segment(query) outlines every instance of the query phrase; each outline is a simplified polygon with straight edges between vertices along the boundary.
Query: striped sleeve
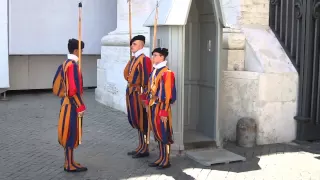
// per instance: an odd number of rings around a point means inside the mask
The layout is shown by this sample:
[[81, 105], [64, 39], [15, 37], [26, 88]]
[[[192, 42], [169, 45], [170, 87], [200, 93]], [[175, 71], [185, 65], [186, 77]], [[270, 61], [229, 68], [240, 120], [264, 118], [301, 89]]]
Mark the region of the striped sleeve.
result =
[[161, 109], [159, 113], [160, 116], [164, 116], [167, 117], [168, 115], [168, 109], [172, 101], [175, 101], [176, 97], [175, 76], [173, 72], [169, 70], [163, 74], [163, 76], [160, 82], [160, 86], [162, 86], [161, 91], [161, 100], [162, 104]]
[[69, 66], [67, 70], [67, 75], [68, 81], [67, 79], [68, 85], [68, 96], [73, 98], [75, 103], [77, 107], [77, 112], [81, 112], [85, 110], [86, 110], [86, 108], [81, 96], [82, 87], [82, 83], [80, 82], [82, 79], [82, 77], [78, 69], [78, 65], [75, 63], [71, 63], [73, 64]]
[[124, 78], [126, 81], [129, 75], [128, 71], [129, 73], [129, 66], [130, 62], [129, 60], [124, 69], [123, 76], [124, 74]]
[[153, 68], [152, 67], [152, 63], [150, 58], [146, 56], [143, 59], [143, 60], [140, 66], [141, 72], [141, 84], [143, 91], [143, 92], [140, 96], [141, 100], [146, 100], [146, 95], [148, 87], [149, 78]]

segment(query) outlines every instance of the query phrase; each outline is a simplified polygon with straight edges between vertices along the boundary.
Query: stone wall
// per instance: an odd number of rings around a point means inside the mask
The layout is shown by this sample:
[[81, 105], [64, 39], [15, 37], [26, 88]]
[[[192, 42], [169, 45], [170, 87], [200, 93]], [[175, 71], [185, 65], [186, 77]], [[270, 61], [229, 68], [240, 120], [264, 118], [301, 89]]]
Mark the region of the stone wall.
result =
[[[269, 144], [274, 143], [289, 142], [296, 138], [296, 123], [293, 118], [296, 113], [297, 94], [298, 82], [298, 75], [290, 60], [286, 54], [275, 36], [268, 26], [269, 12], [269, 0], [241, 0], [240, 2], [235, 0], [220, 0], [224, 3], [222, 9], [225, 16], [225, 23], [230, 27], [223, 30], [223, 50], [227, 58], [220, 61], [227, 61], [228, 65], [223, 75], [223, 79], [222, 90], [224, 93], [219, 104], [223, 108], [219, 119], [221, 139], [224, 141], [234, 141], [236, 138], [236, 125], [238, 120], [243, 117], [251, 117], [255, 119], [258, 125], [257, 132], [257, 144]], [[227, 14], [237, 14], [236, 19]]]
[[268, 24], [269, 18], [269, 6], [270, 0], [220, 0], [220, 2], [222, 9], [222, 13], [224, 17], [225, 23], [228, 27], [232, 27], [233, 28], [238, 27], [238, 28], [244, 25], [253, 25], [251, 24], [267, 26], [269, 23]]
[[[9, 72], [10, 88], [7, 90], [15, 90], [38, 89], [52, 89], [52, 81], [55, 74], [58, 66], [66, 59], [66, 55], [9, 55]], [[97, 86], [97, 68], [96, 59], [99, 58], [99, 55], [82, 55], [82, 69], [83, 75], [84, 87], [93, 87]]]
[[224, 141], [235, 141], [236, 137], [236, 125], [239, 119], [243, 117], [250, 117], [255, 119], [257, 123], [257, 144], [268, 144], [292, 141], [295, 137], [296, 128], [296, 124], [293, 118], [296, 112], [297, 73], [262, 73], [243, 71], [225, 71], [223, 79], [224, 100], [223, 107], [223, 127], [222, 129]]
[[241, 8], [240, 12], [241, 12], [240, 24], [246, 24], [244, 25], [251, 24], [268, 25], [269, 23], [269, 4], [270, 0], [241, 0]]
[[225, 28], [223, 31], [223, 48], [226, 54], [227, 68], [228, 71], [240, 71], [244, 70], [245, 62], [244, 63], [245, 53], [245, 37], [243, 33], [240, 30], [236, 29]]

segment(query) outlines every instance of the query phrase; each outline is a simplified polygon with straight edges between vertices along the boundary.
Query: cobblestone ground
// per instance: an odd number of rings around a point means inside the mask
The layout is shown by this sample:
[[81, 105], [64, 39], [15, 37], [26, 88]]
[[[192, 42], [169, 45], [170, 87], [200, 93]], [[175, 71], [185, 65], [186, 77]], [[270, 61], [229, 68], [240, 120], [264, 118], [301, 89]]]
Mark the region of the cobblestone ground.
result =
[[218, 165], [210, 167], [204, 167], [185, 157], [172, 157], [172, 168], [161, 171], [147, 167], [147, 163], [157, 156], [154, 150], [150, 157], [145, 159], [133, 159], [127, 156], [126, 152], [134, 148], [136, 144], [135, 138], [137, 133], [130, 128], [127, 122], [125, 114], [97, 103], [94, 99], [94, 90], [87, 90], [85, 97], [88, 109], [85, 115], [83, 144], [75, 151], [76, 160], [88, 167], [89, 171], [82, 173], [72, 174], [65, 173], [62, 168], [64, 160], [63, 151], [57, 141], [57, 116], [59, 109], [59, 100], [49, 93], [27, 93], [19, 95], [11, 94], [8, 101], [0, 101], [0, 179], [11, 180], [56, 180], [63, 179], [92, 180], [101, 179], [105, 180], [122, 179], [173, 179], [186, 180], [190, 179], [211, 180], [226, 179], [230, 180], [255, 179], [260, 180], [264, 179], [273, 180], [277, 179], [296, 180], [320, 179], [320, 157], [318, 153], [320, 149], [320, 144], [308, 144], [301, 146], [286, 144], [263, 146], [252, 149], [243, 149], [228, 144], [227, 149], [247, 157], [247, 162]]

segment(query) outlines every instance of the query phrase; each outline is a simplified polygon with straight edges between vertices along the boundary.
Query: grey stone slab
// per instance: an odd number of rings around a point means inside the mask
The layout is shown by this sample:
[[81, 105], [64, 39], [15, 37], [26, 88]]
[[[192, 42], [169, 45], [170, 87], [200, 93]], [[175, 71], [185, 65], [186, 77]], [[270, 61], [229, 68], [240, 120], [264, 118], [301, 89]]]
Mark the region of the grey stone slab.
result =
[[203, 142], [212, 142], [215, 140], [212, 138], [208, 137], [201, 133], [195, 130], [187, 130], [184, 134], [184, 143], [188, 143]]
[[244, 161], [247, 159], [246, 158], [229, 151], [221, 148], [216, 148], [212, 149], [208, 149], [195, 151], [190, 151], [186, 152], [186, 155], [190, 158], [201, 164], [205, 166], [210, 166], [216, 164], [227, 163], [239, 161]]

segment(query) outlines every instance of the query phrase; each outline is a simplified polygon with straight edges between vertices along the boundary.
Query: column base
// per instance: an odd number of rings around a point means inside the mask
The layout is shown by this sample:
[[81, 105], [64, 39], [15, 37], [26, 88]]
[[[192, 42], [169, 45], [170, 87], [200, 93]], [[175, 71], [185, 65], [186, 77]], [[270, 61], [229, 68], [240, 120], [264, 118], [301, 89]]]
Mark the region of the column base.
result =
[[[123, 75], [123, 71], [130, 57], [129, 40], [129, 36], [128, 32], [124, 32], [114, 31], [103, 37], [101, 41], [102, 45], [101, 50], [101, 59], [98, 60], [97, 65], [97, 87], [95, 93], [97, 101], [103, 104], [113, 108], [121, 111], [126, 112], [126, 102], [125, 98], [126, 88], [127, 83], [126, 82]], [[139, 34], [146, 36], [146, 45], [144, 49], [145, 54], [148, 55], [150, 54], [149, 43], [149, 33], [144, 31], [135, 31], [132, 35], [134, 36]]]
[[[118, 30], [111, 32], [107, 35], [102, 38], [101, 41], [101, 46], [120, 46], [129, 47], [129, 31], [116, 31]], [[148, 31], [140, 30], [136, 30], [132, 32], [132, 37], [133, 37], [137, 35], [144, 35], [146, 38], [145, 48], [150, 46], [149, 32]]]

